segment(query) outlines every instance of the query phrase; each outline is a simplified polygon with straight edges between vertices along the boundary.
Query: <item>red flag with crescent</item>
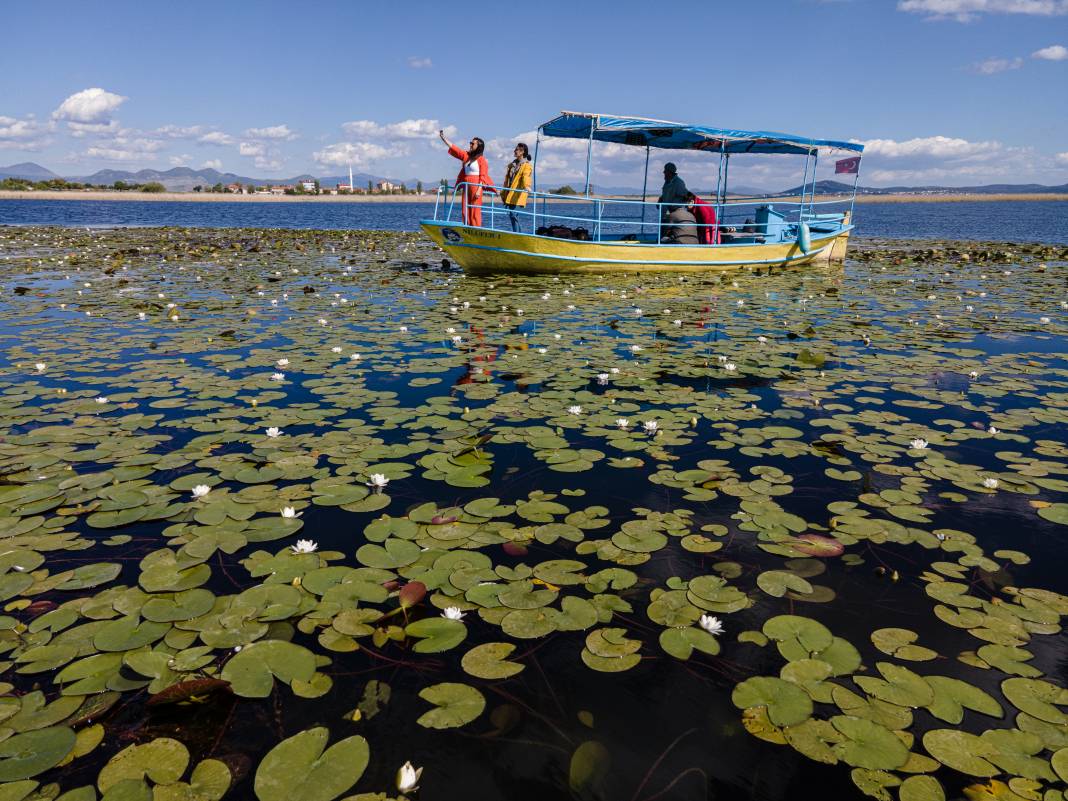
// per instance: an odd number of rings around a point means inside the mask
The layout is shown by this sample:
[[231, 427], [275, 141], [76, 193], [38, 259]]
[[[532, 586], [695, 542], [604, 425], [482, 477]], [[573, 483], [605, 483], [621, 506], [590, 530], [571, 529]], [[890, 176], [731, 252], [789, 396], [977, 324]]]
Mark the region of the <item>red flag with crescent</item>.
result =
[[858, 174], [861, 157], [857, 156], [836, 161], [835, 166], [835, 174]]

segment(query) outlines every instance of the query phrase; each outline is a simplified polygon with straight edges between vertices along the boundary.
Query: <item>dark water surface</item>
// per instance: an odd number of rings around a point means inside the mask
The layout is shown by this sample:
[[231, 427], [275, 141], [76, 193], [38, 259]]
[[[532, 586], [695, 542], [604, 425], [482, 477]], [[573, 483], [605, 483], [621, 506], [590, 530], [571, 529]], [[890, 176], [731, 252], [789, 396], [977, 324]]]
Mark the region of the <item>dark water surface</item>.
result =
[[[207, 202], [0, 200], [0, 225], [238, 227], [312, 229], [352, 229], [417, 230], [418, 220], [433, 217], [434, 203]], [[856, 235], [860, 237], [915, 238], [1068, 243], [1068, 201], [995, 201], [977, 202], [862, 203], [855, 207]]]
[[[0, 229], [0, 563], [7, 610], [0, 627], [7, 709], [32, 692], [120, 696], [99, 722], [107, 736], [93, 752], [29, 775], [66, 791], [99, 782], [106, 763], [127, 746], [175, 738], [198, 760], [225, 760], [235, 777], [228, 798], [252, 801], [257, 769], [277, 743], [319, 725], [341, 738], [366, 737], [371, 762], [347, 796], [395, 793], [394, 772], [408, 758], [425, 769], [416, 800], [598, 801], [859, 799], [881, 780], [892, 793], [920, 767], [956, 799], [969, 784], [1039, 776], [1047, 790], [1059, 786], [1049, 761], [1068, 741], [1060, 710], [1025, 693], [1015, 701], [1046, 719], [1027, 718], [1004, 691], [1005, 680], [1034, 674], [1056, 689], [1068, 684], [1068, 645], [1059, 625], [1068, 614], [1068, 303], [1060, 263], [995, 265], [854, 261], [821, 269], [740, 272], [724, 276], [470, 276], [444, 269], [418, 233]], [[215, 693], [191, 704], [146, 705], [149, 695], [176, 682], [225, 673], [239, 652], [286, 640], [315, 655], [329, 689], [275, 678], [263, 697]], [[412, 205], [67, 203], [62, 208], [168, 206], [177, 213], [321, 215], [413, 214]], [[935, 730], [974, 734], [1009, 729], [1020, 750], [986, 751], [999, 765], [972, 777], [952, 767], [960, 755], [924, 745]], [[417, 723], [431, 705], [418, 694], [444, 681], [476, 688], [487, 705], [470, 723], [443, 730]], [[141, 639], [100, 629], [196, 591], [212, 593], [217, 607], [168, 619]], [[990, 695], [1001, 715], [966, 709], [956, 721], [925, 694], [930, 676], [957, 679]], [[464, 608], [464, 639], [427, 652], [405, 623], [436, 620], [452, 604]], [[473, 676], [463, 657], [489, 643], [505, 643], [522, 671], [508, 679]], [[833, 646], [761, 640], [787, 615], [839, 637]], [[698, 613], [719, 616], [725, 631], [682, 659], [669, 639], [683, 630], [699, 638]], [[426, 583], [429, 597], [403, 612], [395, 593], [375, 595], [384, 580]], [[888, 651], [875, 640], [888, 629], [907, 629], [928, 652]], [[391, 686], [381, 712], [352, 717], [372, 679]], [[790, 732], [765, 718], [779, 703], [803, 707]], [[169, 659], [206, 648], [207, 663], [169, 673]], [[46, 718], [23, 710], [7, 724], [20, 735]], [[508, 508], [495, 517], [470, 511], [489, 497]], [[391, 476], [381, 496], [363, 489], [376, 472]], [[318, 543], [315, 555], [290, 554], [298, 536]], [[280, 522], [285, 505], [300, 511], [300, 531]], [[838, 546], [817, 558], [804, 534]], [[752, 701], [753, 679], [767, 680], [771, 695]], [[115, 566], [116, 574], [69, 573], [93, 565]], [[835, 727], [867, 727], [849, 743]], [[189, 493], [197, 482], [213, 487], [202, 501]], [[179, 558], [172, 574], [152, 565]]]

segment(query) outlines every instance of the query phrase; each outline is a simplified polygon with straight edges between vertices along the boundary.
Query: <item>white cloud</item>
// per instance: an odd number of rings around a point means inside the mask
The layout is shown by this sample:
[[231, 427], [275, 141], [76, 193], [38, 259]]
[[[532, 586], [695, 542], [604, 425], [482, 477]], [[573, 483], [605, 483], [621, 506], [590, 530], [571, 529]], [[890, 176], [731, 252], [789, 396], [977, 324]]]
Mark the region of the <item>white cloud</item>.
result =
[[290, 141], [298, 138], [298, 135], [290, 130], [287, 125], [283, 124], [261, 128], [250, 128], [245, 131], [245, 137], [252, 139], [258, 139]]
[[217, 159], [211, 159], [203, 162], [200, 166], [201, 169], [213, 169], [219, 171], [221, 171], [223, 167], [221, 160]]
[[1048, 47], [1043, 48], [1032, 53], [1032, 58], [1053, 61], [1060, 61], [1068, 59], [1068, 48], [1061, 45], [1053, 45]]
[[131, 138], [119, 136], [105, 143], [90, 146], [85, 152], [86, 157], [111, 161], [118, 161], [129, 162], [146, 160], [153, 160], [157, 152], [163, 147], [163, 143], [157, 140], [142, 138]]
[[393, 141], [397, 140], [432, 139], [437, 136], [439, 130], [444, 128], [447, 137], [453, 137], [458, 133], [454, 126], [444, 126], [436, 119], [408, 119], [399, 122], [384, 125], [370, 120], [360, 120], [345, 123], [341, 126], [346, 135], [356, 138]]
[[973, 66], [974, 71], [980, 74], [989, 75], [1007, 71], [1019, 69], [1023, 63], [1023, 59], [1019, 57], [1010, 59], [1002, 58], [990, 58], [978, 63]]
[[84, 123], [72, 121], [67, 121], [67, 127], [70, 134], [75, 137], [79, 138], [91, 135], [98, 136], [109, 134], [116, 134], [120, 133], [120, 126], [117, 120], [112, 119], [105, 122], [93, 123]]
[[53, 124], [41, 123], [31, 116], [21, 119], [0, 115], [0, 148], [13, 148], [21, 150], [40, 150], [48, 143], [47, 134], [53, 129]]
[[431, 68], [433, 66], [431, 58], [427, 57], [423, 57], [409, 56], [407, 62], [409, 67], [415, 69]]
[[1061, 166], [1068, 167], [1068, 151], [1064, 152], [1058, 153], [1054, 156], [1055, 163]]
[[129, 98], [105, 90], [101, 88], [90, 88], [74, 94], [65, 99], [53, 113], [53, 118], [82, 123], [93, 123], [106, 122], [114, 111]]
[[381, 145], [368, 142], [341, 142], [326, 146], [313, 154], [314, 160], [322, 166], [344, 166], [351, 165], [360, 167], [365, 166], [371, 161], [388, 157], [398, 154]]
[[998, 141], [972, 142], [964, 139], [941, 136], [933, 136], [900, 141], [889, 139], [875, 139], [862, 142], [865, 146], [864, 158], [875, 156], [893, 159], [905, 158], [930, 157], [940, 159], [987, 158], [1002, 152], [1003, 146]]
[[232, 145], [237, 141], [234, 137], [223, 132], [217, 131], [212, 131], [201, 136], [197, 139], [197, 143], [213, 145]]
[[261, 143], [241, 142], [239, 146], [239, 155], [247, 157], [263, 157], [266, 153], [267, 149], [265, 145]]
[[1051, 16], [1068, 14], [1068, 0], [899, 0], [897, 7], [900, 11], [924, 14], [928, 19], [951, 19], [961, 22], [970, 22], [983, 13], [999, 14], [1017, 14], [1039, 16]]
[[202, 135], [204, 130], [203, 126], [198, 125], [192, 126], [187, 126], [165, 125], [150, 132], [155, 135], [173, 139], [193, 139]]
[[180, 167], [185, 166], [192, 160], [192, 156], [187, 154], [182, 154], [178, 155], [173, 155], [168, 158], [168, 160], [172, 167]]

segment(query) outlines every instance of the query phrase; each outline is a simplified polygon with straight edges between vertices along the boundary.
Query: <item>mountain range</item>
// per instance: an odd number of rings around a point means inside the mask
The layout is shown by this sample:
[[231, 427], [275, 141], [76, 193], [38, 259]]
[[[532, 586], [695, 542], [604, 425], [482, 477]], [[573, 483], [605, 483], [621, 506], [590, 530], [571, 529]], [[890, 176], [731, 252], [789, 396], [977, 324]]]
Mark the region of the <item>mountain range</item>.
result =
[[[109, 186], [117, 181], [140, 184], [158, 181], [171, 191], [190, 191], [197, 185], [210, 187], [218, 183], [225, 185], [232, 183], [251, 184], [256, 186], [291, 185], [303, 180], [315, 180], [317, 176], [303, 174], [288, 178], [255, 178], [209, 169], [194, 170], [187, 167], [177, 167], [164, 171], [145, 169], [134, 171], [103, 169], [88, 176], [66, 176], [67, 181]], [[1068, 194], [1068, 184], [1051, 186], [1038, 184], [988, 184], [962, 187], [927, 186], [857, 187], [858, 194], [873, 195], [906, 193], [911, 194]], [[11, 177], [39, 181], [54, 179], [61, 176], [34, 162], [24, 162], [0, 168], [0, 180]], [[731, 194], [754, 196], [791, 196], [801, 194], [800, 185], [776, 192], [741, 185], [731, 187]], [[384, 180], [414, 188], [419, 179], [401, 179], [362, 173], [352, 175], [357, 188]], [[817, 194], [851, 193], [853, 184], [831, 180], [821, 180], [815, 186]], [[604, 194], [631, 195], [641, 194], [639, 188], [598, 186], [595, 191]], [[338, 176], [318, 176], [321, 186], [332, 187], [339, 183], [348, 183], [348, 175]], [[424, 187], [435, 187], [437, 180], [423, 181]], [[706, 195], [713, 190], [694, 190]], [[649, 193], [655, 192], [655, 187], [649, 186]]]
[[[348, 183], [348, 176], [316, 176], [304, 174], [286, 178], [254, 178], [208, 168], [197, 170], [186, 167], [176, 167], [168, 170], [143, 169], [136, 171], [105, 169], [86, 176], [62, 176], [67, 180], [80, 183], [109, 186], [118, 181], [137, 184], [156, 182], [163, 184], [170, 191], [190, 191], [197, 185], [210, 187], [218, 183], [225, 185], [233, 183], [250, 184], [257, 186], [292, 185], [303, 180], [319, 180], [321, 185], [331, 187], [339, 183]], [[46, 168], [31, 161], [0, 168], [0, 180], [7, 178], [22, 178], [35, 181], [43, 181], [62, 177]], [[414, 187], [419, 179], [402, 179], [378, 176], [366, 173], [353, 173], [353, 180], [357, 187], [365, 186], [368, 181], [375, 183], [383, 181]], [[437, 184], [433, 182], [423, 182], [430, 187]]]

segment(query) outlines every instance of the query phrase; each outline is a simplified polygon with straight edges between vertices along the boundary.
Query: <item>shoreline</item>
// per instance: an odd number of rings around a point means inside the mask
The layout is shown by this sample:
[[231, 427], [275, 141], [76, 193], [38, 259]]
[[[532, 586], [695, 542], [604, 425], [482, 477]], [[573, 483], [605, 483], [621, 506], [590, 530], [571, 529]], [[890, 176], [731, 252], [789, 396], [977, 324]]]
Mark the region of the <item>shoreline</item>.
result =
[[[34, 200], [144, 202], [310, 203], [433, 203], [437, 195], [370, 195], [268, 196], [181, 192], [152, 193], [97, 191], [29, 191], [1, 190], [0, 200]], [[1032, 202], [1068, 200], [1068, 194], [962, 194], [949, 195], [917, 195], [899, 194], [877, 195], [858, 195], [855, 203], [993, 202], [1019, 201]], [[789, 197], [758, 198], [753, 202], [791, 202]], [[819, 200], [842, 200], [840, 196], [818, 196]], [[636, 199], [636, 197], [618, 196], [607, 196], [603, 199]], [[572, 200], [559, 202], [581, 202], [585, 198], [577, 197]]]

